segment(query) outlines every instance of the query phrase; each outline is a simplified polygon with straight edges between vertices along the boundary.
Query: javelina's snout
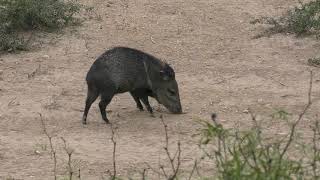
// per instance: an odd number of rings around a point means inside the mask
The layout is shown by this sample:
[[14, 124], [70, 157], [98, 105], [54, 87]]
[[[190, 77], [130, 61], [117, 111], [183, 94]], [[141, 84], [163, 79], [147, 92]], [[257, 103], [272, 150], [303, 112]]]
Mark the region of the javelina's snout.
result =
[[181, 105], [177, 107], [170, 111], [174, 114], [182, 114], [182, 109]]
[[176, 114], [182, 114], [182, 108], [180, 102], [175, 102], [173, 103], [172, 103], [168, 105], [169, 104], [164, 104], [164, 105], [171, 113]]
[[174, 111], [171, 112], [174, 114], [182, 114], [182, 109], [178, 109]]

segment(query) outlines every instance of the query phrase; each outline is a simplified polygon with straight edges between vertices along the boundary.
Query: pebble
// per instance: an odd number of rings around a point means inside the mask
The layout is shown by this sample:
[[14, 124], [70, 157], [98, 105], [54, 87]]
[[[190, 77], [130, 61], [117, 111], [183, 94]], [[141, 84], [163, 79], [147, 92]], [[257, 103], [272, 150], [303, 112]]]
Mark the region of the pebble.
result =
[[40, 153], [40, 151], [39, 150], [35, 150], [35, 154], [39, 155]]
[[288, 135], [288, 133], [284, 132], [280, 132], [276, 134], [280, 135]]

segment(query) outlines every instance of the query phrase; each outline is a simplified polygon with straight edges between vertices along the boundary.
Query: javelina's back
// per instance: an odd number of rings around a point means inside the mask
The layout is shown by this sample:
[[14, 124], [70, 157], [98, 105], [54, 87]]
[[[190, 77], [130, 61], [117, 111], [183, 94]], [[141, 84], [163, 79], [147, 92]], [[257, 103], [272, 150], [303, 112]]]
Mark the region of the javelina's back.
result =
[[147, 76], [144, 61], [149, 64], [160, 66], [161, 62], [156, 58], [151, 55], [135, 49], [124, 47], [116, 47], [107, 51], [103, 54], [97, 58], [93, 65], [88, 72], [86, 80], [89, 82], [92, 81], [97, 84], [105, 85], [105, 81], [111, 81], [117, 89], [117, 93], [121, 93], [133, 90], [134, 89], [143, 87], [147, 88]]

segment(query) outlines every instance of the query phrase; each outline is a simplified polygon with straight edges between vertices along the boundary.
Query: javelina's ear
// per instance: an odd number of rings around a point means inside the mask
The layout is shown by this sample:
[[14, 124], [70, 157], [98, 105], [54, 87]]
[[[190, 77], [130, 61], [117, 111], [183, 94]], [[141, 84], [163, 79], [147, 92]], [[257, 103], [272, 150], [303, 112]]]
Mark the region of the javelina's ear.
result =
[[160, 76], [162, 79], [166, 81], [170, 79], [170, 78], [165, 71], [161, 70], [160, 72]]

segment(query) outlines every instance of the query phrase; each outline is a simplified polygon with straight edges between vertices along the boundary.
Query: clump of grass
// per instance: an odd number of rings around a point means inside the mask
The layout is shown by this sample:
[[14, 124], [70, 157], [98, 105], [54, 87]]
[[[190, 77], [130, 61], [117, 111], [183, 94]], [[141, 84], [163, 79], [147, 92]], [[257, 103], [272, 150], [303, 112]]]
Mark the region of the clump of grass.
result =
[[25, 49], [26, 42], [19, 34], [24, 31], [35, 30], [54, 31], [62, 28], [70, 24], [74, 23], [76, 19], [74, 15], [80, 11], [80, 5], [74, 1], [52, 0], [0, 0], [0, 50], [21, 50]]
[[272, 26], [271, 28], [267, 30], [267, 34], [282, 33], [292, 33], [297, 35], [298, 36], [310, 34], [315, 33], [319, 33], [320, 27], [320, 0], [314, 0], [307, 3], [304, 3], [300, 2], [300, 5], [295, 7], [295, 8], [290, 10], [285, 14], [282, 16], [278, 18], [262, 17], [264, 18], [257, 19], [251, 22], [252, 24], [259, 23], [268, 24]]

